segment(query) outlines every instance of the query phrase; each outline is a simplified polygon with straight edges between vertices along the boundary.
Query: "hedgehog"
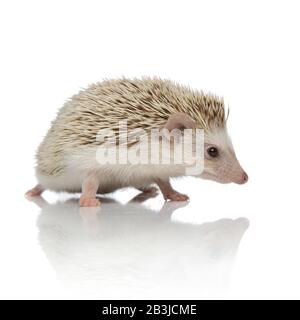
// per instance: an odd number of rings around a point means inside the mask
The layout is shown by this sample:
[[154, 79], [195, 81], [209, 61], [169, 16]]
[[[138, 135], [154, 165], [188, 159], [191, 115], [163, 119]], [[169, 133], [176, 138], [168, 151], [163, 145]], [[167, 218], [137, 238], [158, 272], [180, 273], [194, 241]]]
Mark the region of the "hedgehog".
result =
[[[118, 149], [115, 163], [107, 163], [100, 158], [105, 154], [98, 151], [102, 146], [127, 147], [127, 152], [136, 148], [139, 139], [128, 140], [127, 132], [141, 132], [139, 138], [143, 137], [148, 142], [154, 131], [158, 136], [157, 142], [160, 147], [166, 139], [169, 143], [171, 152], [176, 149], [176, 144], [187, 140], [181, 139], [186, 131], [192, 132], [192, 139], [189, 143], [194, 159], [202, 158], [202, 169], [194, 176], [222, 183], [230, 183], [245, 184], [249, 178], [238, 161], [226, 127], [228, 115], [225, 108], [223, 99], [213, 94], [195, 90], [169, 80], [145, 77], [140, 79], [132, 79], [124, 78], [104, 81], [91, 85], [69, 99], [58, 112], [47, 133], [37, 150], [35, 170], [38, 184], [26, 193], [27, 197], [40, 196], [46, 189], [59, 192], [80, 192], [79, 205], [85, 207], [101, 205], [97, 195], [112, 192], [122, 188], [133, 187], [145, 193], [156, 193], [158, 185], [166, 201], [188, 201], [190, 197], [173, 189], [169, 179], [187, 175], [186, 163], [175, 163], [173, 155], [168, 163], [156, 162], [124, 162]], [[146, 150], [162, 159], [162, 148], [151, 151], [148, 144]], [[108, 143], [103, 137], [99, 140], [99, 133], [108, 132], [113, 139]], [[201, 144], [201, 155], [195, 154], [195, 147]], [[126, 121], [126, 132], [120, 128], [120, 123]], [[202, 134], [203, 140], [195, 139], [197, 131]], [[176, 133], [173, 135], [166, 135], [166, 131]], [[148, 154], [146, 159], [152, 158]]]

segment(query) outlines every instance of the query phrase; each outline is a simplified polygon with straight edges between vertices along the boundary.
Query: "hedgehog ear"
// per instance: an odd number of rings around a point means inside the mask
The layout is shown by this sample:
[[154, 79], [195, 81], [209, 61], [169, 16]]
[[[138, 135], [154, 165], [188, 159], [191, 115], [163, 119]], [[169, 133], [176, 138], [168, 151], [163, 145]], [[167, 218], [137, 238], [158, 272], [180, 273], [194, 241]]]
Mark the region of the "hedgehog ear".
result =
[[195, 123], [193, 119], [188, 115], [185, 113], [174, 113], [176, 114], [172, 114], [168, 119], [166, 123], [165, 128], [171, 131], [174, 129], [191, 129], [195, 128]]

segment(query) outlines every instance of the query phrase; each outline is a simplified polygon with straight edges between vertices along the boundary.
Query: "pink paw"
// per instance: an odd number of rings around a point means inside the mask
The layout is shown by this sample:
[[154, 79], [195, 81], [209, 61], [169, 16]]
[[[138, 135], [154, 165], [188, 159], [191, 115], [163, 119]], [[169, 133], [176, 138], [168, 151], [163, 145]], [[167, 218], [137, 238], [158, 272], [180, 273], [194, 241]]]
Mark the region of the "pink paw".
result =
[[83, 207], [96, 207], [100, 206], [100, 201], [98, 199], [94, 198], [80, 198], [79, 203], [80, 206]]
[[30, 197], [28, 198], [32, 197], [39, 196], [43, 193], [44, 190], [39, 186], [36, 186], [36, 187], [30, 190], [25, 193], [25, 197]]
[[189, 199], [189, 197], [187, 195], [179, 193], [180, 192], [173, 191], [175, 192], [172, 192], [166, 195], [165, 198], [166, 200], [175, 201], [188, 201]]
[[148, 187], [150, 188], [141, 189], [142, 192], [148, 194], [154, 194], [158, 192], [158, 188], [154, 187]]

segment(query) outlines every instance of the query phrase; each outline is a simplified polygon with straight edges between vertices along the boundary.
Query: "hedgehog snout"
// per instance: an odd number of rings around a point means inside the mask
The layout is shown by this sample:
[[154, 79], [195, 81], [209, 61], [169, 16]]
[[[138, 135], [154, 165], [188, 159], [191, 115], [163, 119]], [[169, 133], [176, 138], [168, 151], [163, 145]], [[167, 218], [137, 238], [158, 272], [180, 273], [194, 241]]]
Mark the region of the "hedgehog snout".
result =
[[243, 171], [240, 177], [236, 182], [238, 184], [245, 184], [248, 180], [249, 179], [247, 173], [244, 171]]

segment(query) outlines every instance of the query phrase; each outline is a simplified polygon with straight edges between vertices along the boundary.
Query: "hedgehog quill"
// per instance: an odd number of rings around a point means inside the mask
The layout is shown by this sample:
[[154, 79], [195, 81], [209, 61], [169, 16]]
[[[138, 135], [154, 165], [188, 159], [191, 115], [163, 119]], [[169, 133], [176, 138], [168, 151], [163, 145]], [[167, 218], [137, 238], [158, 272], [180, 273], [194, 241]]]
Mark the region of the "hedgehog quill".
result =
[[[110, 132], [116, 145], [121, 145], [123, 132], [119, 130], [119, 124], [126, 119], [126, 124], [129, 132], [142, 132], [141, 136], [147, 136], [146, 142], [153, 130], [169, 131], [177, 134], [167, 137], [164, 133], [159, 136], [158, 144], [162, 145], [166, 138], [170, 144], [171, 151], [178, 150], [176, 143], [180, 141], [188, 141], [179, 138], [189, 129], [195, 137], [195, 132], [203, 132], [203, 144], [202, 149], [203, 167], [197, 176], [222, 183], [233, 183], [243, 184], [247, 182], [248, 176], [239, 164], [227, 131], [226, 123], [227, 118], [223, 99], [211, 94], [205, 94], [201, 91], [197, 91], [170, 81], [157, 78], [123, 79], [108, 80], [92, 85], [76, 94], [63, 105], [39, 147], [36, 156], [37, 163], [36, 168], [37, 185], [26, 193], [27, 197], [39, 196], [45, 190], [72, 192], [82, 192], [79, 201], [80, 206], [100, 206], [100, 201], [96, 198], [97, 194], [109, 193], [121, 188], [134, 187], [146, 193], [156, 192], [156, 184], [161, 191], [165, 200], [178, 201], [187, 201], [189, 197], [173, 189], [169, 179], [186, 175], [186, 163], [174, 163], [174, 156], [169, 163], [128, 163], [118, 161], [113, 164], [97, 161], [97, 150], [104, 145], [103, 139], [98, 140], [99, 132]], [[197, 140], [193, 139], [189, 142], [194, 158], [200, 157], [194, 151], [198, 144]], [[127, 142], [126, 146], [129, 151], [135, 150], [136, 146], [135, 141]], [[163, 147], [157, 152], [160, 156], [162, 152]]]

